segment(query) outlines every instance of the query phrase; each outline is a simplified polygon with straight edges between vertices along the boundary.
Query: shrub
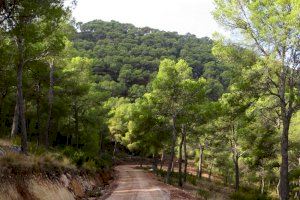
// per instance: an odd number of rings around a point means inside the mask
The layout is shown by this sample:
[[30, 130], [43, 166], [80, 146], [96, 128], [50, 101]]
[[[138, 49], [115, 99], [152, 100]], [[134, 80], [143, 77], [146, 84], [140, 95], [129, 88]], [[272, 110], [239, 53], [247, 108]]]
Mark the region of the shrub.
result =
[[193, 175], [187, 174], [187, 181], [193, 185], [197, 185], [197, 177]]
[[98, 169], [95, 161], [93, 160], [88, 160], [86, 163], [85, 161], [82, 167], [87, 170], [92, 171], [96, 171]]
[[29, 152], [35, 155], [41, 155], [46, 153], [47, 151], [48, 150], [44, 147], [42, 146], [38, 146], [36, 143], [29, 143]]
[[83, 151], [75, 149], [72, 147], [69, 146], [65, 148], [64, 147], [63, 154], [64, 155], [71, 159], [72, 163], [73, 163], [78, 167], [82, 167], [84, 163], [84, 162], [88, 161], [88, 159]]
[[241, 191], [235, 192], [229, 196], [233, 200], [271, 200], [271, 198], [270, 198], [265, 194], [261, 194], [259, 191], [251, 190], [247, 192], [245, 191]]
[[73, 147], [68, 146], [64, 148], [62, 152], [63, 152], [64, 155], [70, 158], [72, 157], [72, 154], [73, 156], [76, 151]]
[[72, 161], [77, 165], [75, 166], [81, 167], [86, 160], [86, 158], [85, 154], [81, 151], [76, 151], [71, 157]]
[[203, 189], [198, 189], [197, 192], [197, 196], [200, 197], [204, 198], [206, 200], [209, 198], [209, 192]]
[[164, 177], [166, 175], [166, 171], [158, 169], [157, 172], [158, 175], [162, 177]]

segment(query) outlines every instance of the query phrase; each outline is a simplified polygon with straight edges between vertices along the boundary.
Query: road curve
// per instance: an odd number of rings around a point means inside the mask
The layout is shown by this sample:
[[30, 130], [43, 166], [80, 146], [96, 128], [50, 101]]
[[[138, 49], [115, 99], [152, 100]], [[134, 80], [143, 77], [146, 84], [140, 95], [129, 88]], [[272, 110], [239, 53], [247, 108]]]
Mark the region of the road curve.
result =
[[159, 182], [150, 176], [149, 173], [145, 173], [144, 170], [136, 168], [136, 165], [120, 165], [115, 168], [118, 173], [117, 188], [113, 192], [110, 197], [107, 198], [107, 200], [170, 200], [170, 193], [168, 190], [161, 188]]

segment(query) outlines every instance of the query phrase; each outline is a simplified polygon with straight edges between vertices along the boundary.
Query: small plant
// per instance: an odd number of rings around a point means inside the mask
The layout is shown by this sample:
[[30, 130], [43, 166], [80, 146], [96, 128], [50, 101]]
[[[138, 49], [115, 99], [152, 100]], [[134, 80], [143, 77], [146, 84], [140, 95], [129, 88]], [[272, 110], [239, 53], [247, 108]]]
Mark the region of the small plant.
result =
[[163, 170], [158, 169], [157, 172], [158, 175], [162, 177], [164, 177], [166, 174], [167, 173]]
[[258, 191], [252, 190], [248, 191], [241, 191], [235, 192], [232, 194], [231, 194], [230, 198], [233, 200], [268, 200], [272, 199], [270, 198], [265, 194], [262, 194]]
[[92, 171], [96, 171], [97, 170], [97, 166], [94, 160], [90, 160], [86, 162], [85, 162], [82, 167], [87, 170]]
[[204, 198], [206, 200], [209, 198], [209, 192], [203, 189], [198, 188], [200, 189], [197, 190], [197, 196], [200, 197]]
[[76, 151], [72, 156], [71, 158], [72, 160], [76, 165], [76, 166], [81, 167], [85, 161], [86, 159], [85, 154], [81, 151]]
[[62, 152], [63, 152], [64, 155], [70, 158], [72, 157], [72, 154], [73, 156], [76, 151], [73, 147], [68, 146], [64, 148]]
[[189, 174], [187, 176], [187, 181], [193, 185], [197, 185], [197, 177]]
[[66, 147], [63, 151], [63, 155], [64, 155], [69, 158], [72, 162], [73, 163], [78, 167], [81, 167], [84, 163], [84, 162], [88, 161], [88, 159], [84, 152], [73, 148], [68, 146], [69, 147]]

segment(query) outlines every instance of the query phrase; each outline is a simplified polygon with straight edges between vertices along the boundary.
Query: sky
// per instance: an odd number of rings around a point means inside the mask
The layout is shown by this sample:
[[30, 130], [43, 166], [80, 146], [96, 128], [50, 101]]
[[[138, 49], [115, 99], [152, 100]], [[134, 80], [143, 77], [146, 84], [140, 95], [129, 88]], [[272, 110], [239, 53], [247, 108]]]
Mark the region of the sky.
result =
[[143, 27], [147, 26], [149, 27], [167, 31], [175, 31], [181, 34], [191, 33], [197, 35], [198, 37], [202, 37], [206, 36], [211, 37], [214, 32], [222, 32], [221, 27], [215, 22], [211, 13], [214, 8], [213, 0], [78, 0], [77, 5], [73, 11], [73, 15], [78, 22], [87, 22], [96, 19], [107, 21], [115, 20], [124, 23], [130, 23], [138, 27]]

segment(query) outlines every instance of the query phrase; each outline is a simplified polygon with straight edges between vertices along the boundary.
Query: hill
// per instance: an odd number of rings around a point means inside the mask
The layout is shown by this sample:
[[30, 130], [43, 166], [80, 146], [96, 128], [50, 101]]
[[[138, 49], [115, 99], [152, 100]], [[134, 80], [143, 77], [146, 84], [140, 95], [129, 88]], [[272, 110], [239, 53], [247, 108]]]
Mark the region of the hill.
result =
[[195, 78], [202, 76], [205, 72], [207, 66], [216, 65], [216, 60], [211, 52], [213, 41], [207, 37], [199, 38], [192, 34], [180, 35], [175, 32], [167, 32], [154, 29], [148, 27], [138, 28], [130, 24], [123, 24], [116, 21], [107, 22], [99, 20], [95, 20], [90, 22], [78, 25], [80, 30], [73, 39], [75, 47], [81, 55], [94, 59], [93, 72], [98, 75], [97, 80], [101, 89], [109, 91], [112, 96], [127, 96], [135, 98], [143, 94], [149, 81], [156, 73], [158, 69], [159, 63], [163, 58], [178, 59], [182, 58], [187, 61], [189, 65], [193, 68], [193, 74]]

